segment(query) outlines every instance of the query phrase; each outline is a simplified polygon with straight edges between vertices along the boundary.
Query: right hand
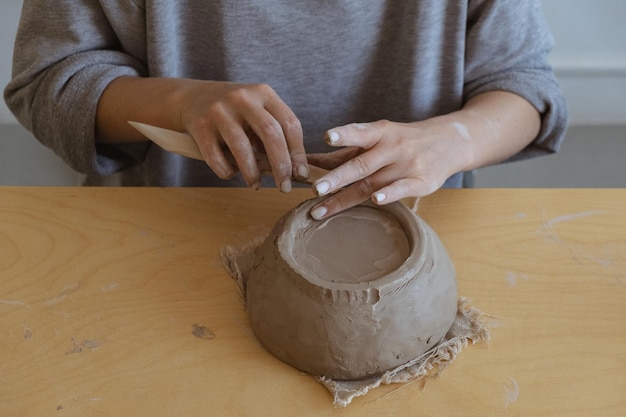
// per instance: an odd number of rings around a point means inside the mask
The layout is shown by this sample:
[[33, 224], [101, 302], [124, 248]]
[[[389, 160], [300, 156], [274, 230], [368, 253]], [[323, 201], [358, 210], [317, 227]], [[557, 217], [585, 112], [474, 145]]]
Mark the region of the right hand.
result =
[[[308, 178], [308, 167], [303, 141], [303, 135], [300, 121], [272, 88], [266, 84], [246, 84], [206, 81], [197, 81], [184, 89], [180, 114], [180, 121], [183, 127], [195, 140], [207, 164], [220, 178], [227, 179], [235, 175], [238, 168], [247, 184], [252, 187], [259, 188], [261, 173], [254, 155], [255, 151], [267, 154], [276, 185], [282, 192], [289, 192], [291, 188], [291, 177]], [[234, 157], [237, 167], [233, 166], [224, 155], [223, 146], [227, 147]]]

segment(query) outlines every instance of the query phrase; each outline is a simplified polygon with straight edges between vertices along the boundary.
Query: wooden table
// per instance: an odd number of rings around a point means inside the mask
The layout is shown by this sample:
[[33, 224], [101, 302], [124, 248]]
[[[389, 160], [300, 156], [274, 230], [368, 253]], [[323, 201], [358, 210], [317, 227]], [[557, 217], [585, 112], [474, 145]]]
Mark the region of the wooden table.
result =
[[287, 210], [311, 194], [302, 189], [285, 196], [273, 190], [212, 189], [0, 188], [0, 416], [324, 416], [328, 415], [415, 416], [626, 416], [626, 190], [443, 190], [422, 200], [419, 212], [443, 239], [457, 268], [459, 292], [491, 317], [492, 342], [467, 347], [439, 378], [427, 382], [377, 388], [344, 409], [333, 408], [330, 394], [316, 381], [266, 354], [253, 335], [234, 283], [221, 266], [219, 255], [222, 244], [239, 242], [273, 224]]

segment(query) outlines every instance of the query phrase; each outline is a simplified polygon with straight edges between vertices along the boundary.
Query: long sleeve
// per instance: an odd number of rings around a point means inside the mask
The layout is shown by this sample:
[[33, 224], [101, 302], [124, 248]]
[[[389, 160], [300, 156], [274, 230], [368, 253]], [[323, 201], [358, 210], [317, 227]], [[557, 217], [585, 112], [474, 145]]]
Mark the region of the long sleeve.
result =
[[538, 136], [527, 148], [510, 159], [517, 160], [557, 151], [564, 135], [568, 116], [566, 103], [547, 59], [554, 43], [543, 16], [539, 0], [480, 0], [469, 2], [466, 53], [464, 93], [465, 100], [487, 91], [500, 90], [511, 92], [521, 96], [533, 105], [541, 115], [541, 130]]
[[95, 142], [95, 118], [99, 97], [110, 82], [119, 76], [186, 78], [235, 82], [266, 83], [271, 85], [302, 121], [307, 153], [328, 151], [322, 139], [324, 130], [347, 123], [386, 119], [403, 122], [422, 120], [460, 109], [464, 102], [483, 92], [504, 89], [527, 99], [542, 115], [542, 130], [534, 142], [510, 160], [558, 151], [567, 125], [567, 109], [557, 81], [546, 59], [554, 43], [541, 13], [540, 0], [421, 0], [413, 2], [373, 1], [364, 8], [362, 0], [287, 2], [283, 0], [210, 1], [130, 0], [25, 0], [15, 48], [13, 79], [5, 90], [5, 101], [21, 123], [76, 170], [87, 174], [86, 183], [173, 186], [236, 185], [216, 177], [205, 163], [172, 155], [148, 144], [102, 145]]
[[[31, 131], [42, 143], [56, 152], [70, 166], [78, 172], [106, 175], [121, 169], [139, 159], [145, 150], [142, 146], [103, 147], [97, 151], [94, 136], [96, 110], [99, 98], [106, 86], [114, 79], [121, 76], [138, 76], [146, 73], [142, 62], [125, 51], [98, 2], [86, 0], [75, 1], [69, 0], [51, 1], [25, 0], [15, 45], [13, 79], [4, 91], [5, 100], [21, 124]], [[133, 2], [127, 2], [127, 9], [119, 12], [138, 15], [142, 12]]]

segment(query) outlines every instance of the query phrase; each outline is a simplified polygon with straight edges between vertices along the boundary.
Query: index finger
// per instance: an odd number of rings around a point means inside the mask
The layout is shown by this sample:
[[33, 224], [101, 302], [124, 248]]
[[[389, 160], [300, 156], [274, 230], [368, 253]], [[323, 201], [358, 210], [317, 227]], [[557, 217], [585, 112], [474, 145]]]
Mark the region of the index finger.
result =
[[326, 175], [315, 182], [314, 186], [318, 195], [325, 195], [370, 176], [394, 161], [394, 155], [390, 152], [381, 152], [376, 150], [376, 145], [380, 142], [383, 131], [377, 123], [369, 124], [353, 124], [333, 129], [327, 132], [327, 142], [333, 146], [357, 146], [365, 150], [331, 171]]

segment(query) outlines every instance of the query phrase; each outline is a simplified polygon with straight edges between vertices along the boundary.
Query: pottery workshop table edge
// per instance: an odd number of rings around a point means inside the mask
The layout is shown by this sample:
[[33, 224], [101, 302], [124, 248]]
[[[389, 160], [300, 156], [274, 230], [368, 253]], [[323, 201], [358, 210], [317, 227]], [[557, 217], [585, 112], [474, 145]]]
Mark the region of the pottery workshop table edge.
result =
[[274, 359], [256, 342], [235, 285], [222, 267], [219, 254], [223, 244], [240, 244], [267, 231], [287, 210], [312, 195], [306, 188], [285, 195], [273, 190], [175, 188], [0, 187], [0, 416], [273, 415], [408, 415], [619, 416], [626, 412], [626, 189], [489, 189], [443, 190], [421, 200], [418, 212], [440, 236], [456, 267], [459, 293], [484, 312], [492, 333], [491, 343], [468, 346], [438, 379], [376, 388], [344, 409], [334, 409], [329, 393], [312, 378]]

